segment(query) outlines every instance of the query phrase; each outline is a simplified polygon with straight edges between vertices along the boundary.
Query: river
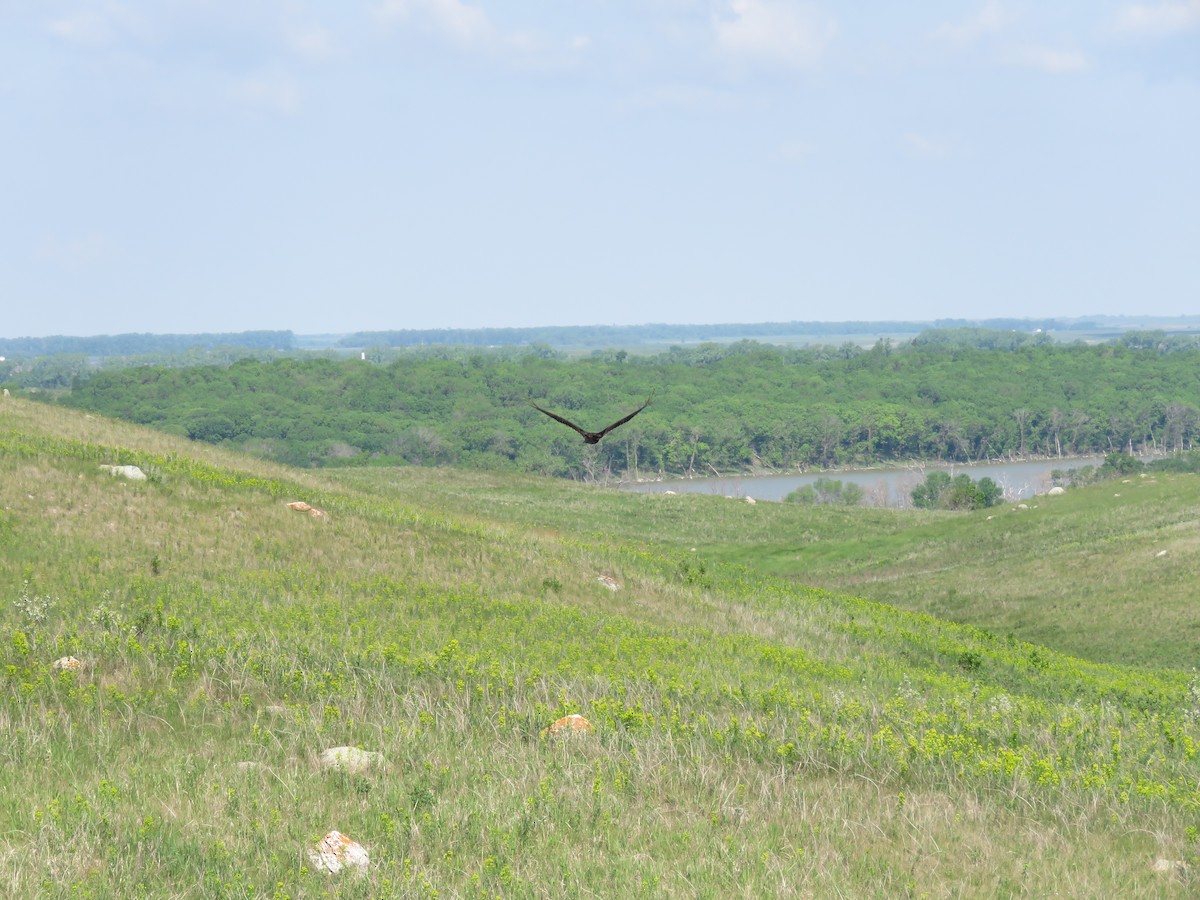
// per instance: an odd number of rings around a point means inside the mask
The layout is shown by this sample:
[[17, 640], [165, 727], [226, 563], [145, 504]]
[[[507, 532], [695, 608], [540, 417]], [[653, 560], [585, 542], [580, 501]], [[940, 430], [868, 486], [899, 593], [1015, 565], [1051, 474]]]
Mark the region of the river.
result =
[[701, 493], [759, 500], [779, 501], [798, 488], [824, 478], [858, 484], [865, 490], [863, 505], [878, 507], [911, 508], [911, 491], [925, 480], [927, 473], [942, 470], [954, 476], [965, 472], [975, 481], [988, 476], [1001, 487], [1005, 501], [1012, 502], [1029, 498], [1051, 488], [1051, 471], [1103, 464], [1103, 456], [1079, 458], [972, 464], [915, 464], [904, 467], [836, 470], [784, 475], [755, 475], [665, 480], [621, 485], [622, 490], [647, 493], [678, 492]]

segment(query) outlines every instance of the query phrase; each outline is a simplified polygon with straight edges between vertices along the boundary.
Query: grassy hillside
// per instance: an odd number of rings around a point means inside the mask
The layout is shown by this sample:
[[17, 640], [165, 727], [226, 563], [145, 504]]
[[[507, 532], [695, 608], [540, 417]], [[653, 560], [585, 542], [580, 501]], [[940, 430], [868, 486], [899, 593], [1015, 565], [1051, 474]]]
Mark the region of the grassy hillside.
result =
[[[1200, 689], [1183, 673], [1138, 671], [1079, 661], [1047, 649], [722, 563], [710, 548], [731, 547], [725, 516], [775, 512], [715, 498], [625, 496], [533, 479], [492, 480], [434, 469], [360, 481], [275, 467], [101, 419], [8, 398], [0, 406], [0, 585], [0, 761], [0, 892], [7, 896], [177, 897], [964, 896], [1191, 896], [1200, 822]], [[365, 876], [315, 874], [304, 852], [332, 827], [352, 836], [372, 853]], [[383, 754], [383, 765], [356, 774], [322, 772], [317, 754], [343, 744]], [[864, 525], [814, 510], [790, 512], [798, 534], [850, 534]], [[547, 735], [546, 726], [567, 713], [585, 714], [595, 730], [569, 739]], [[903, 522], [883, 514], [871, 519], [881, 541], [899, 539]], [[150, 480], [125, 482], [99, 465], [139, 464]], [[85, 662], [81, 672], [55, 672], [51, 662], [70, 653]], [[285, 507], [300, 498], [328, 512], [322, 521]]]
[[764, 574], [835, 590], [964, 623], [1101, 662], [1193, 669], [1200, 649], [1200, 618], [1195, 605], [1195, 574], [1200, 568], [1200, 476], [1185, 474], [1146, 475], [1069, 491], [1064, 495], [967, 513], [799, 506], [773, 503], [747, 504], [716, 496], [630, 496], [495, 475], [464, 473], [432, 478], [420, 469], [352, 470], [338, 476], [342, 482], [444, 506], [467, 516], [482, 513], [529, 529], [550, 526], [583, 538], [621, 543], [636, 541], [670, 552], [695, 550], [693, 565], [736, 564]]
[[865, 548], [853, 540], [773, 547], [770, 556], [754, 555], [772, 570], [809, 583], [851, 591], [855, 594], [979, 626], [1096, 660], [1150, 666], [1196, 667], [1200, 645], [1200, 618], [1196, 606], [1196, 573], [1200, 568], [1200, 475], [1158, 473], [1032, 499], [1024, 507], [1012, 505], [931, 521], [895, 534], [875, 536]]

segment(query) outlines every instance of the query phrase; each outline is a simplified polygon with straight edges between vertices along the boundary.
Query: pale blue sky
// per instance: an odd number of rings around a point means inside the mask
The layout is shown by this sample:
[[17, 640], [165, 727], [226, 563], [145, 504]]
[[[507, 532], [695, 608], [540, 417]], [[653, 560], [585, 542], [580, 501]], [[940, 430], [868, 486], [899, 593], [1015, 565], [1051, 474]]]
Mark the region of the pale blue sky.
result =
[[1200, 313], [1200, 0], [979, 0], [914, 4], [737, 0], [387, 0], [320, 3], [303, 0], [0, 0], [0, 336], [287, 329], [302, 333], [442, 327]]

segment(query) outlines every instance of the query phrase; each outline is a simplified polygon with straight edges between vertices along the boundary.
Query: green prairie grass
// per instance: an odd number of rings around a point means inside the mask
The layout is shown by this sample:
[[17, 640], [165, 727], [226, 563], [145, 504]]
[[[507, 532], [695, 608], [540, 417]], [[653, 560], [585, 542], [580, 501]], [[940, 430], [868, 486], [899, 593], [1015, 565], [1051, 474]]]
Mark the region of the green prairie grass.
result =
[[[1200, 685], [1181, 672], [1136, 670], [1081, 660], [1023, 641], [725, 563], [688, 545], [645, 512], [673, 499], [612, 495], [539, 480], [484, 481], [461, 473], [434, 470], [369, 481], [292, 472], [137, 429], [12, 400], [0, 408], [0, 636], [0, 894], [16, 897], [835, 897], [1191, 896], [1200, 834]], [[314, 873], [304, 851], [334, 827], [367, 846], [373, 862], [365, 876]], [[763, 508], [700, 497], [683, 518], [687, 538]], [[384, 765], [359, 774], [322, 772], [318, 752], [347, 743], [384, 754]], [[559, 739], [545, 730], [558, 716], [579, 712], [594, 724], [591, 733]], [[97, 468], [115, 462], [142, 465], [151, 479], [126, 483]], [[285, 508], [300, 498], [330, 513], [323, 522]], [[81, 672], [55, 672], [51, 662], [68, 654], [85, 661]], [[603, 573], [622, 585], [613, 593], [595, 580]], [[1184, 865], [1155, 873], [1156, 859]]]
[[[1126, 478], [1014, 504], [970, 512], [826, 508], [773, 503], [747, 504], [715, 495], [627, 495], [579, 484], [559, 485], [533, 479], [509, 481], [491, 474], [467, 473], [439, 480], [418, 470], [358, 471], [339, 474], [341, 480], [365, 488], [378, 483], [415, 502], [437, 503], [465, 515], [486, 514], [522, 526], [617, 543], [634, 541], [669, 552], [694, 550], [691, 568], [729, 564], [930, 614], [1102, 662], [1192, 670], [1200, 643], [1200, 620], [1195, 607], [1195, 573], [1200, 565], [1200, 475], [1166, 473]], [[508, 483], [523, 485], [519, 492], [505, 489]]]

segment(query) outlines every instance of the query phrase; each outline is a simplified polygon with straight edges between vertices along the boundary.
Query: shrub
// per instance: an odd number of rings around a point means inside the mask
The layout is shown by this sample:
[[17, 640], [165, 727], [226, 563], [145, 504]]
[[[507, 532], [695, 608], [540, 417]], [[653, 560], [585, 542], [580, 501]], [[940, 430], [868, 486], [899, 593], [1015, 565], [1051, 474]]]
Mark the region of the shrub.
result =
[[812, 484], [803, 486], [790, 493], [784, 498], [786, 502], [798, 503], [808, 505], [835, 505], [854, 506], [860, 504], [865, 494], [863, 487], [855, 483], [820, 477]]
[[1106, 455], [1105, 460], [1100, 469], [1102, 477], [1111, 477], [1122, 476], [1135, 473], [1141, 470], [1144, 466], [1136, 457], [1124, 452], [1115, 452]]
[[964, 473], [951, 478], [948, 473], [938, 471], [928, 474], [925, 482], [914, 489], [911, 494], [914, 505], [919, 508], [967, 510], [993, 507], [1002, 501], [1002, 489], [989, 477], [981, 478], [977, 483]]

